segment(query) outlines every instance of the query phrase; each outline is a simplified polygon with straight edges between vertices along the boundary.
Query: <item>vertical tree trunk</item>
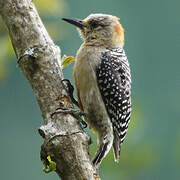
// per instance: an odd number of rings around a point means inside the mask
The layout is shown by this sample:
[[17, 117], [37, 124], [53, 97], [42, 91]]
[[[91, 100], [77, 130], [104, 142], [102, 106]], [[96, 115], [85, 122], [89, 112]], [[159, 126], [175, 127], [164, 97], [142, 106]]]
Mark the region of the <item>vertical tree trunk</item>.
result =
[[88, 139], [86, 133], [83, 132], [75, 118], [70, 115], [60, 114], [55, 115], [51, 119], [51, 115], [59, 106], [68, 107], [72, 107], [68, 96], [61, 82], [63, 76], [60, 64], [60, 49], [53, 42], [49, 36], [31, 0], [0, 0], [0, 14], [8, 29], [12, 44], [18, 60], [19, 65], [29, 83], [32, 87], [41, 110], [45, 125], [40, 127], [39, 131], [44, 140], [41, 150], [41, 159], [48, 164], [47, 157], [49, 154], [51, 158], [56, 164], [56, 173], [64, 180], [89, 180], [100, 179], [91, 163], [88, 151]]

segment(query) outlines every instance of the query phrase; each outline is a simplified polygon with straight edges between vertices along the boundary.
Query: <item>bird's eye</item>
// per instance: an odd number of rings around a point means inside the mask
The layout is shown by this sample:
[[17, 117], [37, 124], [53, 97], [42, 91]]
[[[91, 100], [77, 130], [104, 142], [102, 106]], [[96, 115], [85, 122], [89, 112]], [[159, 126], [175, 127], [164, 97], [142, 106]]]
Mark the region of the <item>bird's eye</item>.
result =
[[96, 21], [91, 21], [90, 25], [91, 25], [92, 28], [97, 28], [99, 25], [100, 24]]

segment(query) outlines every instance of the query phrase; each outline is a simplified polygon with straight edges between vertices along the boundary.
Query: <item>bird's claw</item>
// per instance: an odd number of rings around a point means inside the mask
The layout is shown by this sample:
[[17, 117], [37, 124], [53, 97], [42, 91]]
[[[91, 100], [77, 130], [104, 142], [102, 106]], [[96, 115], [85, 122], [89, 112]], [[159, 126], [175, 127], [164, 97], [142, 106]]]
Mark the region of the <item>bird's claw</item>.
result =
[[79, 105], [77, 101], [74, 97], [73, 95], [74, 89], [73, 85], [71, 84], [70, 80], [66, 79], [63, 79], [62, 82], [66, 91], [68, 94], [73, 104], [75, 104], [78, 108], [79, 106]]
[[51, 118], [52, 117], [56, 114], [61, 113], [70, 114], [74, 116], [80, 123], [81, 124], [83, 129], [87, 127], [87, 126], [86, 122], [80, 117], [87, 115], [85, 113], [79, 110], [71, 108], [64, 108], [60, 107], [62, 108], [57, 108], [55, 112], [51, 114]]

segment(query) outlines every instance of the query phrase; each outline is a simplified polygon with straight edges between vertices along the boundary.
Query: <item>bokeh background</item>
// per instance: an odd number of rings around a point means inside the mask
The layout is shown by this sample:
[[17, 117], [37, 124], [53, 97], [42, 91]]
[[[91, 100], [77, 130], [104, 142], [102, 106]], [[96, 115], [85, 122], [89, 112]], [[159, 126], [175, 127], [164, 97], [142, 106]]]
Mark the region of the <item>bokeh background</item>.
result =
[[[120, 20], [125, 29], [125, 34], [126, 40], [125, 47], [126, 53], [130, 62], [132, 73], [132, 92], [133, 110], [132, 117], [127, 137], [123, 145], [119, 164], [114, 163], [112, 151], [103, 162], [99, 171], [102, 180], [170, 180], [180, 180], [180, 174], [180, 83], [180, 0], [163, 0], [159, 1], [155, 0], [148, 1], [142, 0], [110, 0], [112, 1], [94, 0], [89, 1], [85, 0], [34, 0], [41, 17], [55, 43], [61, 47], [62, 54], [71, 55], [75, 55], [75, 53], [82, 42], [77, 33], [75, 28], [68, 24], [59, 20], [63, 17], [70, 17], [83, 18], [92, 13], [104, 13], [116, 15], [121, 18]], [[39, 157], [40, 147], [42, 140], [37, 131], [38, 127], [42, 124], [42, 119], [40, 111], [31, 88], [17, 65], [15, 56], [5, 27], [0, 19], [0, 180], [30, 180], [34, 179], [43, 180], [55, 180], [59, 178], [55, 173], [45, 174], [42, 170], [43, 167]], [[63, 71], [66, 78], [72, 79], [72, 64]], [[91, 146], [91, 154], [95, 154], [96, 144], [95, 136], [91, 134], [94, 143]]]

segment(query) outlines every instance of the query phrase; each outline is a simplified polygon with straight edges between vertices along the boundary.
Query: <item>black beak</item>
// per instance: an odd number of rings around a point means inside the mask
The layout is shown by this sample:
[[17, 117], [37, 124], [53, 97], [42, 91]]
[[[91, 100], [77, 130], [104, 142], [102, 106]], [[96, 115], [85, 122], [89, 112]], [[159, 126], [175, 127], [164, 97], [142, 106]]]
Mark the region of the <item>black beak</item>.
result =
[[81, 28], [81, 29], [87, 25], [83, 24], [82, 20], [70, 18], [63, 18], [61, 19], [71, 24], [76, 26], [77, 27]]

